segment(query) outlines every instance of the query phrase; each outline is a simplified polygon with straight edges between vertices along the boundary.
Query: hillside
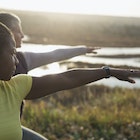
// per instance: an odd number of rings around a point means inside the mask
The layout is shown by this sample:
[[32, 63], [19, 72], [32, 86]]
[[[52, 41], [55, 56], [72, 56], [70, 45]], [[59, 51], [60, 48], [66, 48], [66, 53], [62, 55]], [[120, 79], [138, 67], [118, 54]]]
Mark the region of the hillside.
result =
[[88, 15], [64, 14], [39, 12], [19, 11], [18, 11], [8, 10], [18, 15], [21, 19], [24, 33], [30, 37], [29, 41], [33, 43], [52, 44], [76, 45], [105, 46], [124, 46], [131, 47], [140, 46], [140, 18], [117, 17], [106, 16]]

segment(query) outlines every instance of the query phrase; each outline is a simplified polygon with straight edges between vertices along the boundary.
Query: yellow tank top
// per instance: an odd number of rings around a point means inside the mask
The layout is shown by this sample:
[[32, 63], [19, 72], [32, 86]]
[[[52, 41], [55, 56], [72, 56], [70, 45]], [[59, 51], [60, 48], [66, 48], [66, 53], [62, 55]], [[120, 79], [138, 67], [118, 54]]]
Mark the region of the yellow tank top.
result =
[[21, 74], [12, 78], [8, 81], [1, 81], [0, 79], [0, 140], [22, 140], [22, 131], [20, 121], [20, 106], [22, 101], [26, 96], [29, 92], [31, 88], [32, 82], [32, 78], [29, 76], [22, 74]]

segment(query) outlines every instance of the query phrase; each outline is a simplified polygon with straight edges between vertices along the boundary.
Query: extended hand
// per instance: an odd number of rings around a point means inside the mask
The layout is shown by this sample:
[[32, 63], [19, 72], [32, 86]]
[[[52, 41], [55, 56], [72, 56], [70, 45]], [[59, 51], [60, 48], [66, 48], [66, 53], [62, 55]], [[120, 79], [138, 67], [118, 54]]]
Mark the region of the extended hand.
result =
[[102, 48], [98, 47], [87, 47], [87, 53], [92, 53], [97, 54], [97, 51], [95, 51]]
[[120, 80], [125, 81], [127, 81], [131, 83], [135, 83], [134, 79], [131, 78], [134, 77], [140, 78], [140, 70], [136, 70], [122, 69], [110, 69], [111, 71], [111, 76], [113, 76]]

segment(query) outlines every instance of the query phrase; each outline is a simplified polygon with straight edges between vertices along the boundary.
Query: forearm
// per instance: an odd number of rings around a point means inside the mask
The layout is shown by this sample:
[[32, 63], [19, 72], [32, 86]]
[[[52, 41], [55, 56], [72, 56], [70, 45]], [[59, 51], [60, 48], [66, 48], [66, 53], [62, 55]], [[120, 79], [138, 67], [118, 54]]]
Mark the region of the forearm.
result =
[[52, 52], [53, 53], [53, 57], [54, 57], [56, 61], [59, 61], [71, 58], [76, 56], [83, 55], [87, 53], [87, 48], [85, 47], [70, 47], [72, 48], [58, 49]]
[[26, 52], [25, 51], [24, 55], [28, 68], [28, 70], [32, 70], [33, 69], [41, 66], [44, 65], [59, 61], [65, 60], [79, 55], [85, 54], [87, 50], [86, 51], [86, 47], [77, 47], [73, 48], [59, 49], [58, 49], [51, 52], [38, 53]]
[[70, 70], [66, 72], [58, 74], [48, 75], [41, 77], [37, 78], [33, 78], [33, 84], [32, 89], [30, 94], [27, 98], [29, 99], [34, 98], [38, 98], [43, 97], [62, 90], [66, 90], [78, 87], [95, 81], [102, 79], [106, 76], [106, 72], [101, 68], [95, 69], [90, 68], [92, 69], [76, 69]]
[[60, 77], [56, 79], [61, 79], [60, 81], [62, 80], [62, 84], [61, 82], [58, 83], [58, 88], [60, 87], [65, 90], [65, 89], [69, 89], [73, 88], [87, 84], [92, 83], [90, 82], [94, 82], [101, 79], [105, 78], [106, 74], [106, 72], [101, 68], [93, 68], [95, 69], [90, 68], [88, 69], [76, 69], [70, 70], [59, 75], [56, 75]]

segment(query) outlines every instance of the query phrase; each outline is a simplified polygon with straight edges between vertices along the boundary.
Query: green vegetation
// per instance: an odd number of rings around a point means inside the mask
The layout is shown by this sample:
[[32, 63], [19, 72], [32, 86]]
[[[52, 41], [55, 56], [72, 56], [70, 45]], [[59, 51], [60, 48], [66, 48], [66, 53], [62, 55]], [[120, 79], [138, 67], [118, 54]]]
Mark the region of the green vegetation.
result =
[[54, 95], [39, 100], [31, 101], [27, 101], [25, 105], [24, 115], [22, 119], [22, 124], [39, 132], [51, 140], [111, 140], [139, 140], [140, 136], [140, 112], [139, 114], [140, 106], [140, 99], [139, 97], [140, 89], [130, 89], [115, 87], [117, 88], [111, 88], [103, 86], [98, 86], [92, 85], [94, 86], [85, 86], [66, 91], [62, 91], [61, 93], [57, 94], [52, 94]]

